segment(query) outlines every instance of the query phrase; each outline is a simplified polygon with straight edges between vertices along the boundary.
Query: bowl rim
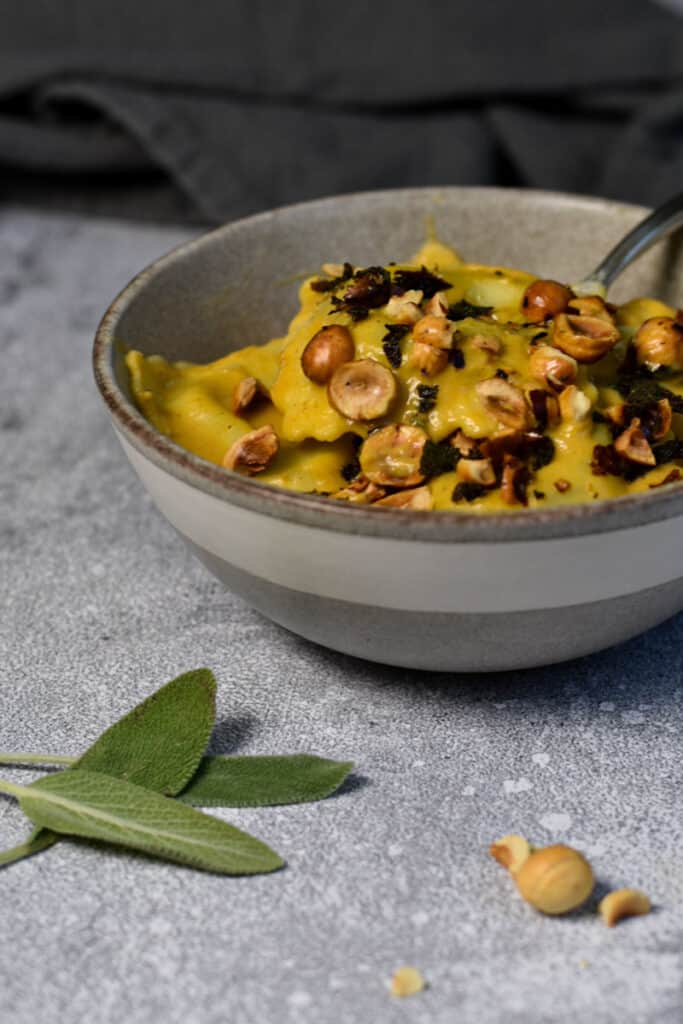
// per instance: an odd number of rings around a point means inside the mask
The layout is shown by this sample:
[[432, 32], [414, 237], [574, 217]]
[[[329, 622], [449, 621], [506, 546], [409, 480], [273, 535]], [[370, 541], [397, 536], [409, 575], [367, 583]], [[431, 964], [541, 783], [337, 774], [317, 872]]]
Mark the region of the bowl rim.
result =
[[595, 210], [646, 214], [648, 208], [601, 198], [544, 190], [503, 188], [484, 186], [433, 186], [416, 188], [390, 189], [341, 194], [283, 206], [231, 221], [178, 245], [139, 271], [111, 302], [97, 327], [92, 354], [95, 381], [118, 432], [140, 453], [158, 467], [195, 488], [227, 502], [267, 516], [349, 534], [433, 542], [500, 543], [595, 534], [645, 525], [683, 514], [683, 486], [565, 506], [493, 514], [444, 511], [417, 511], [356, 505], [321, 496], [292, 491], [236, 474], [189, 452], [159, 432], [128, 399], [117, 382], [112, 366], [117, 326], [124, 312], [153, 279], [173, 264], [183, 262], [210, 244], [254, 226], [351, 202], [438, 197], [450, 192], [472, 197], [502, 195], [537, 199], [541, 203], [565, 202]]

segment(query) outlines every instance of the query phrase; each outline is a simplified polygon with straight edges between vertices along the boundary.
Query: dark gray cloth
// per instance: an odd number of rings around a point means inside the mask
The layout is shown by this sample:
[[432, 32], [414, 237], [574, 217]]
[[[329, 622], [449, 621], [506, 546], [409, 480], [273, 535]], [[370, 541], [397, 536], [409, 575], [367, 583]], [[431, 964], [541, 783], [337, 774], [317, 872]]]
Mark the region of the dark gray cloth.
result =
[[113, 4], [100, 0], [9, 0], [0, 35], [0, 174], [62, 175], [83, 183], [85, 177], [126, 183], [156, 168], [182, 189], [198, 216], [211, 222], [287, 202], [342, 191], [419, 184], [518, 184], [591, 193], [655, 204], [683, 186], [683, 19], [645, 0], [577, 0], [565, 5], [544, 0], [363, 3], [332, 4], [303, 0], [282, 4], [260, 0], [142, 0]]

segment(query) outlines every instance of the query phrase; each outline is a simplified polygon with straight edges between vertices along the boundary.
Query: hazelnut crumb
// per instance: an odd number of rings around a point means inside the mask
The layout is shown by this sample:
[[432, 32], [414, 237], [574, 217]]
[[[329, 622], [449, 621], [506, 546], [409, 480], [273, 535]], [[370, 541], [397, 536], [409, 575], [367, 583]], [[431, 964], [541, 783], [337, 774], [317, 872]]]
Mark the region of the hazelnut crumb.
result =
[[398, 997], [404, 997], [414, 995], [424, 990], [426, 983], [421, 973], [417, 968], [409, 966], [401, 966], [395, 970], [392, 976], [390, 984], [390, 991], [393, 996]]

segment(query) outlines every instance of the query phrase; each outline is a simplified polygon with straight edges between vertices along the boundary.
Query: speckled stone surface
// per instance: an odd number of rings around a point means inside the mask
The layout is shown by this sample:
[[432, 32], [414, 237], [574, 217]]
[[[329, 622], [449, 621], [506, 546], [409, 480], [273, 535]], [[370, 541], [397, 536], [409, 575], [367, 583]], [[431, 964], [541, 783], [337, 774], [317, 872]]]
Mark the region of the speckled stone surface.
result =
[[[91, 379], [89, 345], [99, 315], [113, 294], [141, 266], [188, 235], [184, 231], [0, 211], [0, 709], [0, 748], [77, 754], [113, 720], [171, 676], [194, 665], [210, 665], [220, 679], [215, 751], [278, 752], [305, 750], [357, 761], [356, 781], [324, 804], [219, 813], [272, 843], [289, 861], [285, 872], [260, 878], [225, 879], [70, 843], [0, 872], [0, 1018], [4, 1024], [126, 1022], [297, 1024], [541, 1022], [679, 1022], [683, 1013], [683, 770], [681, 766], [683, 616], [620, 648], [553, 668], [486, 677], [424, 675], [370, 665], [316, 648], [260, 618], [207, 574], [155, 512], [120, 452]], [[608, 930], [590, 910], [562, 920], [539, 917], [517, 898], [506, 875], [485, 853], [491, 840], [512, 829], [543, 843], [569, 840], [589, 854], [601, 886], [643, 886], [655, 902], [655, 913]], [[386, 990], [391, 971], [402, 962], [419, 966], [429, 983], [428, 991], [399, 1003]], [[1, 846], [19, 842], [27, 827], [14, 802], [0, 797]], [[17, 782], [36, 774], [0, 768]]]

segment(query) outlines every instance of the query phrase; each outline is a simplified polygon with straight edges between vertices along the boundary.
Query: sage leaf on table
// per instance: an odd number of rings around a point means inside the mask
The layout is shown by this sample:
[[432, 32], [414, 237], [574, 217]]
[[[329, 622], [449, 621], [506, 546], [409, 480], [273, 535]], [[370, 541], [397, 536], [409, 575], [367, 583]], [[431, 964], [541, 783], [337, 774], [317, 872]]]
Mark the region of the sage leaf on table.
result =
[[17, 797], [23, 811], [36, 824], [59, 834], [101, 841], [130, 848], [195, 868], [231, 875], [241, 875], [271, 872], [283, 866], [283, 860], [264, 843], [233, 826], [150, 790], [108, 775], [77, 768], [42, 778], [26, 787], [0, 781], [0, 789]]
[[216, 683], [212, 672], [207, 669], [198, 669], [180, 675], [162, 687], [104, 732], [76, 762], [74, 767], [110, 775], [170, 796], [177, 794], [193, 776], [206, 749], [215, 722]]
[[330, 760], [307, 754], [297, 754], [286, 756], [210, 756], [203, 758], [196, 773], [176, 798], [182, 802], [202, 807], [249, 807], [282, 805], [323, 799], [338, 789], [353, 768], [353, 763]]
[[[194, 775], [207, 745], [215, 722], [216, 680], [211, 670], [201, 668], [184, 673], [167, 683], [106, 730], [72, 766], [107, 774], [168, 795], [176, 795]], [[44, 831], [35, 829], [14, 859], [33, 855], [57, 841], [57, 836], [53, 835], [50, 842]]]

